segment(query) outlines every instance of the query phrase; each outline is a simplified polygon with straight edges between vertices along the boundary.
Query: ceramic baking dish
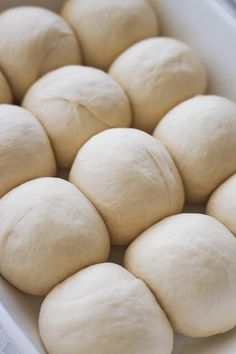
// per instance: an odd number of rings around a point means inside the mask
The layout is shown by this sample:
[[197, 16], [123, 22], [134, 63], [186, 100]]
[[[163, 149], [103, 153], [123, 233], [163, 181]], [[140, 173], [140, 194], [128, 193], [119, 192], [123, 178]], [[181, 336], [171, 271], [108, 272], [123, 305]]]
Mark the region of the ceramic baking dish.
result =
[[[209, 74], [209, 87], [208, 92], [225, 96], [236, 101], [236, 5], [235, 0], [150, 0], [152, 4], [157, 10], [161, 21], [162, 35], [175, 37], [186, 42], [193, 47], [206, 64]], [[46, 354], [38, 334], [37, 322], [38, 314], [42, 298], [34, 297], [21, 293], [0, 277], [0, 339], [0, 354]], [[175, 337], [174, 354], [236, 354], [236, 329], [226, 334], [206, 339], [192, 339], [177, 335]], [[41, 5], [57, 11], [59, 10], [63, 0], [0, 0], [0, 10], [16, 5]], [[122, 249], [112, 249], [111, 260], [121, 261], [122, 257]], [[194, 207], [187, 210], [201, 211]]]

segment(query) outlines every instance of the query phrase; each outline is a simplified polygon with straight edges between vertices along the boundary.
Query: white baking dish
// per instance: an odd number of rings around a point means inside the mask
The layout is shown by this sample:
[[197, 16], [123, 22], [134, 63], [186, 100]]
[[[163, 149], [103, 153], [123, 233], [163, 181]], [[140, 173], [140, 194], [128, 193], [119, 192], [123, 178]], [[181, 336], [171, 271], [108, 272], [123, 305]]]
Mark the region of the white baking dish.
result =
[[[230, 7], [230, 0], [149, 0], [158, 11], [161, 21], [162, 34], [176, 37], [190, 44], [202, 58], [206, 65], [210, 76], [209, 85], [209, 92], [222, 95], [236, 101], [236, 9]], [[0, 343], [0, 354], [46, 354], [38, 335], [37, 318], [42, 299], [26, 295], [17, 290], [0, 277], [0, 337], [6, 334], [5, 341], [9, 344]], [[236, 329], [226, 334], [207, 339], [192, 339], [176, 335], [174, 354], [236, 354]], [[41, 5], [57, 11], [64, 0], [0, 0], [0, 10], [16, 5]], [[122, 250], [112, 250], [111, 260], [121, 260]]]

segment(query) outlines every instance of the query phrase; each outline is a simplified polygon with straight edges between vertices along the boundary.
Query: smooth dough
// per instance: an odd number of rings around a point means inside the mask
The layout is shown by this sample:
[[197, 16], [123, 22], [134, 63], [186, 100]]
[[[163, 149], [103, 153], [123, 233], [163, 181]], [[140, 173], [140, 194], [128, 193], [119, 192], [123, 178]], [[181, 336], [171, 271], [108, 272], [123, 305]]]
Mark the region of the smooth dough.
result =
[[1, 104], [0, 107], [0, 187], [0, 197], [18, 185], [29, 180], [39, 177], [48, 176], [54, 176], [56, 173], [56, 165], [55, 160], [51, 146], [47, 136], [42, 126], [32, 114], [26, 110], [18, 106]]
[[206, 202], [209, 196], [222, 182], [236, 171], [236, 104], [223, 97], [215, 96], [198, 96], [184, 102], [176, 107], [167, 114], [156, 127], [153, 135], [163, 143], [169, 151], [177, 166], [184, 182], [187, 200], [191, 202], [198, 203]]
[[98, 134], [92, 138], [82, 147], [77, 156], [70, 172], [70, 181], [76, 185], [91, 201], [102, 216], [107, 226], [113, 243], [119, 245], [126, 245], [152, 224], [167, 216], [180, 212], [184, 202], [184, 195], [182, 182], [178, 172], [169, 154], [163, 145], [147, 134], [139, 130], [126, 128], [118, 128], [107, 130]]
[[211, 215], [217, 219], [222, 223], [236, 236], [236, 174], [234, 174], [216, 189], [213, 193], [208, 201], [206, 209], [207, 214]]
[[78, 37], [81, 47], [84, 63], [89, 66], [93, 66], [107, 71], [107, 69], [118, 55], [134, 43], [146, 38], [158, 35], [158, 22], [155, 12], [146, 0], [79, 0], [68, 0], [62, 11], [62, 16], [67, 20], [74, 30]]
[[236, 326], [236, 239], [225, 226], [212, 217], [201, 214], [181, 214], [167, 218], [148, 229], [130, 245], [125, 255], [125, 265], [128, 270], [147, 284], [158, 300], [170, 321], [175, 331], [191, 337], [205, 337], [228, 331]]
[[69, 25], [59, 16], [53, 12], [43, 8], [37, 7], [26, 7], [22, 6], [13, 8], [5, 11], [0, 14], [0, 53], [0, 64], [10, 84], [17, 102], [20, 102], [28, 89], [40, 76], [52, 70], [65, 65], [74, 64], [79, 64], [81, 60], [80, 56], [80, 52], [76, 37]]
[[13, 101], [12, 93], [9, 85], [5, 77], [1, 71], [0, 69], [0, 104], [4, 103], [9, 104], [11, 104]]
[[108, 72], [123, 86], [126, 91], [130, 100], [133, 112], [133, 127], [152, 133], [156, 125], [163, 116], [166, 113], [177, 104], [197, 94], [201, 94], [205, 92], [207, 82], [205, 69], [200, 61], [190, 47], [183, 43], [172, 38], [161, 37], [147, 39], [135, 44], [119, 56], [114, 62]]
[[21, 185], [4, 196], [0, 201], [0, 272], [5, 278], [22, 291], [35, 295], [45, 295], [54, 286], [72, 274], [85, 267], [92, 264], [106, 261], [109, 254], [109, 237], [104, 222], [94, 207], [88, 200], [77, 188], [67, 181], [57, 178], [39, 178]]
[[59, 166], [67, 168], [71, 166], [76, 155], [81, 146], [91, 137], [97, 133], [111, 127], [128, 127], [131, 122], [131, 111], [128, 99], [123, 89], [107, 74], [100, 70], [93, 68], [81, 66], [66, 66], [47, 74], [36, 82], [29, 90], [26, 95], [23, 102], [23, 106], [33, 113], [38, 118], [45, 128], [53, 146]]
[[171, 354], [173, 343], [173, 334], [169, 322], [150, 291], [142, 281], [137, 279], [122, 267], [111, 263], [106, 263], [88, 267], [61, 283], [48, 294], [42, 305], [39, 318], [39, 326], [42, 339], [49, 354], [122, 354]]

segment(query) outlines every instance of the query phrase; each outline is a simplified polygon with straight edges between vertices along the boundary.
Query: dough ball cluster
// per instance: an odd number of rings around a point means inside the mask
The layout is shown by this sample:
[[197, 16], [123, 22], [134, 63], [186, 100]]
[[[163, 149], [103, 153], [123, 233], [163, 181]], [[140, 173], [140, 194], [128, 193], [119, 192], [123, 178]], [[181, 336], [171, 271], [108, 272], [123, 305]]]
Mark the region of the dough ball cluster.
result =
[[236, 171], [236, 104], [225, 98], [217, 96], [197, 96], [182, 103], [166, 114], [156, 128], [153, 135], [165, 145], [173, 158], [179, 170], [184, 182], [186, 194], [186, 198], [191, 202], [200, 203], [206, 202], [213, 190], [221, 184], [222, 182]]
[[176, 167], [166, 149], [157, 140], [145, 133], [135, 129], [116, 128], [108, 130], [96, 135], [85, 144], [79, 152], [72, 167], [69, 180], [78, 187], [90, 200], [95, 206], [105, 221], [113, 243], [119, 245], [125, 245], [129, 243], [143, 231], [154, 223], [167, 216], [181, 212], [184, 201], [184, 194], [182, 182]]
[[103, 221], [92, 204], [87, 199], [77, 188], [68, 182], [58, 178], [40, 178], [28, 182], [14, 189], [0, 200], [0, 270], [3, 276], [21, 290], [34, 295], [46, 295], [52, 287], [80, 269], [92, 264], [106, 261], [109, 254], [109, 239], [107, 230]]
[[177, 104], [195, 95], [204, 93], [205, 91], [207, 82], [205, 69], [201, 62], [191, 48], [185, 44], [172, 38], [162, 37], [160, 38], [150, 38], [133, 45], [124, 52], [114, 61], [109, 70], [110, 75], [114, 78], [123, 86], [127, 93], [130, 100], [133, 112], [133, 127], [152, 133], [156, 125], [163, 116], [172, 108]]
[[20, 102], [28, 89], [39, 77], [52, 70], [65, 65], [74, 64], [79, 64], [81, 61], [80, 52], [77, 40], [72, 30], [66, 22], [59, 16], [53, 12], [39, 7], [25, 7], [23, 6], [10, 9], [5, 11], [0, 14], [0, 65], [13, 91], [16, 101]]
[[66, 66], [49, 73], [40, 79], [30, 88], [25, 97], [22, 105], [37, 117], [44, 127], [50, 139], [55, 152], [59, 167], [70, 168], [77, 153], [80, 148], [90, 137], [103, 130], [114, 127], [128, 127], [131, 122], [131, 111], [128, 99], [123, 89], [107, 74], [98, 69], [81, 66]]
[[[202, 61], [189, 46], [174, 38], [157, 36], [159, 32], [159, 20], [148, 0], [69, 0], [63, 6], [61, 16], [40, 7], [17, 7], [0, 13], [0, 274], [17, 288], [28, 294], [45, 297], [40, 311], [39, 328], [42, 340], [48, 354], [173, 354], [173, 331], [191, 337], [206, 337], [225, 332], [236, 326], [236, 167], [236, 104], [226, 98], [204, 94], [207, 87], [207, 75]], [[188, 206], [184, 206], [185, 199], [192, 203], [201, 203], [207, 214], [181, 213], [183, 209], [189, 211]], [[114, 263], [116, 250], [125, 253], [122, 267]]]
[[79, 353], [88, 354], [94, 353], [99, 354], [118, 354], [122, 353], [129, 354], [171, 354], [173, 345], [173, 335], [171, 327], [165, 315], [159, 306], [151, 292], [143, 282], [137, 279], [122, 267], [111, 263], [89, 266], [63, 282], [53, 289], [46, 298], [41, 308], [39, 320], [40, 333], [49, 352], [53, 354], [75, 354]]
[[2, 196], [15, 187], [27, 181], [38, 177], [49, 176], [54, 176], [56, 173], [56, 165], [54, 155], [48, 138], [43, 128], [34, 116], [29, 112], [23, 108], [11, 105], [0, 104], [0, 198]]
[[126, 252], [125, 259], [125, 267], [137, 277], [143, 280], [149, 286], [167, 315], [173, 327], [177, 332], [194, 337], [205, 337], [228, 331], [236, 326], [236, 240], [226, 227], [210, 216], [198, 214], [181, 214], [167, 218], [148, 229], [131, 244]]
[[107, 70], [117, 56], [131, 45], [143, 39], [157, 35], [158, 31], [158, 21], [153, 9], [146, 0], [79, 0], [70, 0], [66, 2], [61, 15], [67, 20], [74, 30], [78, 37], [82, 52], [83, 60], [85, 65], [92, 66], [105, 70]]

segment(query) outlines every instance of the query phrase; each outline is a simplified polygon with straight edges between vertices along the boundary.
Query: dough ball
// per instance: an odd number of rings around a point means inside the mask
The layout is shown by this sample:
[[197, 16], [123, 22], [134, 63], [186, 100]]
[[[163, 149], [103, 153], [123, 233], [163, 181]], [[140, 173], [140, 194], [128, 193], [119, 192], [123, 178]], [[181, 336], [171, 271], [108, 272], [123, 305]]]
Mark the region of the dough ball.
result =
[[67, 23], [60, 17], [56, 14], [46, 9], [35, 7], [22, 7], [13, 8], [5, 11], [0, 14], [0, 53], [0, 64], [13, 90], [17, 102], [20, 102], [28, 89], [39, 77], [48, 72], [59, 67], [70, 64], [80, 64], [80, 53], [76, 37]]
[[193, 337], [205, 337], [228, 331], [236, 325], [236, 241], [234, 236], [228, 231], [226, 227], [210, 216], [199, 214], [180, 214], [165, 219], [147, 230], [130, 245], [125, 255], [125, 266], [136, 276], [145, 281], [156, 297], [176, 331], [185, 335]]
[[161, 121], [154, 131], [154, 135], [166, 146], [174, 160], [179, 170], [184, 182], [187, 200], [196, 203], [204, 203], [215, 188], [236, 171], [236, 104], [223, 97], [213, 96], [197, 96], [182, 103], [169, 112]]
[[7, 81], [5, 77], [1, 71], [0, 69], [0, 104], [4, 103], [8, 103], [8, 104], [12, 103], [13, 99], [11, 90]]
[[174, 39], [173, 38], [152, 38], [144, 40], [132, 46], [119, 56], [112, 65], [109, 72], [125, 89], [129, 97], [133, 111], [133, 125], [134, 127], [151, 133], [164, 114], [177, 104], [197, 94], [204, 93], [206, 88], [206, 73], [202, 64], [191, 49], [185, 44]]
[[155, 12], [146, 0], [68, 0], [62, 11], [62, 16], [67, 20], [74, 30], [78, 37], [80, 43], [84, 61], [87, 66], [94, 66], [106, 70], [120, 53], [136, 42], [149, 37], [156, 36], [158, 32], [158, 23]]
[[72, 274], [85, 267], [94, 263], [106, 261], [109, 254], [109, 237], [104, 223], [94, 207], [78, 189], [67, 181], [57, 178], [39, 178], [21, 185], [10, 192], [0, 200], [0, 273], [15, 286], [25, 292], [35, 295], [44, 295], [54, 286]]
[[56, 172], [56, 166], [53, 152], [46, 134], [42, 126], [32, 114], [26, 110], [17, 106], [1, 104], [0, 107], [0, 189], [0, 197], [18, 185], [29, 180], [39, 177], [46, 176], [53, 176]]
[[103, 218], [108, 228], [113, 244], [126, 245], [152, 224], [167, 216], [180, 212], [183, 206], [184, 200], [183, 186], [178, 172], [170, 156], [162, 144], [147, 134], [135, 129], [116, 128], [104, 131], [90, 139], [79, 152], [72, 167], [70, 174], [70, 181], [76, 185], [91, 200]]
[[60, 167], [70, 167], [80, 147], [91, 137], [97, 133], [110, 127], [126, 127], [130, 125], [131, 119], [131, 113], [129, 101], [123, 89], [107, 74], [102, 71], [92, 68], [81, 66], [66, 66], [47, 74], [36, 82], [28, 91], [23, 102], [23, 106], [33, 113], [38, 118], [45, 128], [53, 146]]
[[173, 335], [169, 322], [151, 292], [143, 282], [118, 265], [110, 263], [104, 263], [86, 268], [66, 280], [51, 291], [42, 304], [39, 320], [39, 325], [41, 337], [49, 354], [121, 354], [168, 354], [172, 353]]
[[207, 209], [206, 207], [207, 214], [211, 215], [217, 219], [222, 223], [236, 236], [236, 174], [232, 176], [217, 188], [211, 196], [207, 204]]

